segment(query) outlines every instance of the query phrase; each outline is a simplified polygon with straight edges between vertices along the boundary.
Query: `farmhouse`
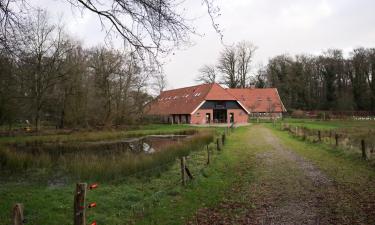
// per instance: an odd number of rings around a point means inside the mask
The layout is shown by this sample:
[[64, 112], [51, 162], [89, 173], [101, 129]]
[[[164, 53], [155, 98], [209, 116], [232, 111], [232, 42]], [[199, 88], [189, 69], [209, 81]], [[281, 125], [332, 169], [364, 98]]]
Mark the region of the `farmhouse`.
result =
[[175, 123], [205, 124], [220, 123], [247, 123], [250, 117], [269, 117], [278, 118], [282, 116], [282, 113], [286, 111], [276, 89], [275, 88], [255, 89], [257, 88], [227, 89], [216, 83], [204, 84], [188, 87], [165, 91], [163, 92], [153, 101], [146, 108], [146, 114], [150, 115], [161, 116], [164, 122]]

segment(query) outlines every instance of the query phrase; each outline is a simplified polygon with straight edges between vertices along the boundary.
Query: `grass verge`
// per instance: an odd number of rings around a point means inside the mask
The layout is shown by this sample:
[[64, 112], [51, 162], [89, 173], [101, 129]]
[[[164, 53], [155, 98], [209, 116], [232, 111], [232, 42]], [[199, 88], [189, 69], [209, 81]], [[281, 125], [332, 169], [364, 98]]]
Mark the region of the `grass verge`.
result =
[[368, 162], [361, 159], [360, 154], [351, 154], [342, 150], [343, 149], [332, 147], [323, 143], [319, 143], [305, 142], [292, 136], [288, 133], [280, 130], [272, 129], [274, 134], [280, 138], [284, 145], [306, 158], [310, 160], [323, 171], [338, 182], [342, 184], [351, 183], [360, 185], [364, 185], [369, 182], [372, 182], [375, 177], [375, 172]]

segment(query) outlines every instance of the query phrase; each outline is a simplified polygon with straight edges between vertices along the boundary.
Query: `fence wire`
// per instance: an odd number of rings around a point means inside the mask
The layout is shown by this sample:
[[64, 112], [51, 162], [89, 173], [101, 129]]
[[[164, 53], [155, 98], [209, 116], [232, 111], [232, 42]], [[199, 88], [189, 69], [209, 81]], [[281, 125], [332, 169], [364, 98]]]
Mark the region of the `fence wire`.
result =
[[284, 131], [288, 131], [292, 135], [306, 141], [313, 143], [320, 143], [343, 150], [348, 152], [357, 154], [359, 153], [363, 154], [362, 148], [364, 149], [367, 159], [371, 160], [375, 159], [375, 138], [374, 131], [370, 129], [366, 132], [361, 131], [361, 133], [355, 128], [351, 131], [343, 129], [333, 129], [325, 130], [313, 129], [298, 125], [291, 125], [287, 123], [279, 123], [279, 125], [273, 125], [277, 128]]

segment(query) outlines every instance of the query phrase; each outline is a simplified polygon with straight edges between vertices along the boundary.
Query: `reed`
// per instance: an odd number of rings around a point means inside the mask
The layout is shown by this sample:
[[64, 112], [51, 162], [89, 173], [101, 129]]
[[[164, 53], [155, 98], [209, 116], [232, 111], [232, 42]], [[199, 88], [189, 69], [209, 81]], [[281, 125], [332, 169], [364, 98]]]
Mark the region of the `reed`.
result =
[[98, 154], [94, 148], [91, 153], [89, 150], [72, 152], [68, 154], [56, 154], [53, 148], [39, 152], [21, 151], [15, 151], [8, 148], [0, 148], [0, 163], [1, 169], [14, 173], [24, 172], [29, 170], [40, 169], [47, 169], [51, 171], [61, 171], [72, 178], [91, 179], [102, 180], [120, 178], [144, 171], [152, 171], [152, 168], [166, 167], [177, 158], [188, 155], [192, 151], [201, 150], [213, 140], [214, 132], [204, 131], [173, 145], [168, 146], [163, 149], [152, 154], [135, 154], [125, 151], [113, 152], [104, 155]]

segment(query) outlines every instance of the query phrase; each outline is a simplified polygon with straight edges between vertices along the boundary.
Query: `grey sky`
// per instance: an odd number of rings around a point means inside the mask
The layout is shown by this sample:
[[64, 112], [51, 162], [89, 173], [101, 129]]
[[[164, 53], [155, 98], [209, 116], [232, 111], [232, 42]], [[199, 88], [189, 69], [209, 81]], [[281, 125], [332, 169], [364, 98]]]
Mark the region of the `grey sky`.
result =
[[[217, 0], [217, 4], [221, 9], [221, 16], [216, 21], [224, 31], [224, 44], [231, 44], [243, 40], [251, 41], [258, 47], [252, 67], [256, 67], [261, 63], [266, 64], [269, 58], [279, 54], [288, 53], [292, 54], [305, 53], [317, 54], [329, 48], [342, 48], [346, 53], [357, 46], [370, 47], [375, 47], [375, 0]], [[194, 79], [198, 73], [198, 69], [204, 64], [214, 64], [217, 60], [219, 53], [223, 48], [218, 36], [213, 29], [200, 0], [187, 0], [191, 17], [196, 17], [195, 24], [199, 32], [205, 36], [193, 36], [192, 40], [194, 44], [190, 46], [182, 46], [166, 59], [165, 70], [169, 84], [169, 88], [175, 88], [190, 85], [195, 83]], [[46, 8], [55, 16], [60, 15], [64, 12], [63, 19], [69, 32], [76, 36], [88, 46], [102, 43], [104, 35], [101, 31], [99, 22], [95, 15], [86, 13], [81, 17], [80, 11], [73, 11], [77, 17], [73, 17], [69, 6], [62, 0], [41, 0], [37, 3]]]

